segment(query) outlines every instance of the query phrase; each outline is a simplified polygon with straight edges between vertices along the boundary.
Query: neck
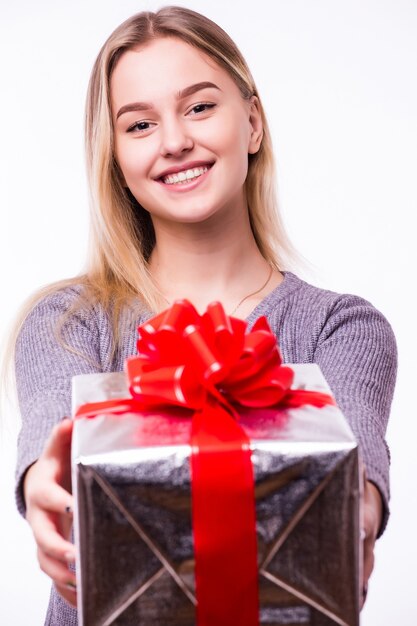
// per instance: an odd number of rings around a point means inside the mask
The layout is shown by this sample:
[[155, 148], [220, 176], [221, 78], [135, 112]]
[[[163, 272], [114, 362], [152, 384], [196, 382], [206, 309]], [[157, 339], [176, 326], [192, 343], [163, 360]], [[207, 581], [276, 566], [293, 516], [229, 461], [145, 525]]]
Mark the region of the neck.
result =
[[[155, 221], [156, 244], [150, 260], [150, 271], [162, 295], [162, 306], [179, 298], [187, 298], [201, 313], [211, 301], [221, 301], [227, 313], [231, 313], [244, 297], [262, 287], [270, 274], [270, 267], [257, 248], [246, 212], [245, 219], [229, 219], [223, 217], [221, 224], [216, 220], [195, 224], [166, 224]], [[257, 295], [259, 301], [275, 286], [282, 277], [275, 271], [264, 290]], [[235, 316], [244, 316], [257, 304], [255, 296], [240, 307]]]

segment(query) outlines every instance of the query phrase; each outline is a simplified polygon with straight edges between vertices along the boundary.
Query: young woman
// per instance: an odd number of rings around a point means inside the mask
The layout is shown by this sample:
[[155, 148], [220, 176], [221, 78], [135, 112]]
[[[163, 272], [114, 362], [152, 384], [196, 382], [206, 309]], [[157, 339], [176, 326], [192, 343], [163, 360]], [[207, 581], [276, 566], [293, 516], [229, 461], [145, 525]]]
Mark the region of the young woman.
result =
[[69, 454], [72, 421], [63, 419], [70, 414], [70, 382], [74, 374], [123, 370], [124, 359], [135, 352], [136, 326], [180, 297], [189, 299], [201, 313], [210, 301], [221, 300], [228, 314], [246, 319], [251, 326], [260, 315], [266, 315], [286, 362], [318, 362], [359, 442], [366, 468], [365, 510], [364, 597], [373, 565], [373, 548], [376, 537], [383, 532], [388, 516], [388, 453], [384, 438], [396, 373], [396, 348], [391, 328], [382, 315], [363, 299], [314, 288], [286, 270], [292, 251], [279, 218], [274, 191], [274, 165], [270, 135], [257, 89], [244, 59], [227, 34], [207, 18], [183, 8], [169, 7], [154, 13], [141, 13], [124, 22], [108, 39], [97, 58], [90, 81], [86, 113], [86, 147], [92, 211], [91, 253], [86, 274], [56, 285], [41, 294], [26, 313], [16, 343], [16, 372], [22, 419], [19, 447], [17, 495], [19, 509], [31, 525], [37, 545], [40, 566], [54, 582], [46, 624], [77, 624], [73, 545], [67, 540], [73, 503], [70, 491]]

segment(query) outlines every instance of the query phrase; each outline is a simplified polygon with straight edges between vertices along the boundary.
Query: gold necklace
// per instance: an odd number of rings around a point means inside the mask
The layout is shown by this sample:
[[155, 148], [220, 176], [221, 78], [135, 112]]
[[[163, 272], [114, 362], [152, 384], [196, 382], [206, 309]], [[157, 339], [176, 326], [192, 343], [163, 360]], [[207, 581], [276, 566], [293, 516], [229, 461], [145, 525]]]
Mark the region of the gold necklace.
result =
[[230, 316], [233, 316], [241, 305], [248, 299], [251, 297], [256, 295], [262, 291], [266, 287], [269, 282], [272, 275], [273, 269], [271, 265], [268, 275], [267, 279], [261, 287], [255, 291], [247, 295], [243, 298], [240, 301], [233, 310], [230, 314]]
[[[262, 286], [255, 291], [248, 294], [241, 299], [230, 314], [228, 315], [233, 316], [239, 308], [245, 301], [251, 297], [252, 297], [263, 291], [269, 282], [271, 278], [273, 271], [273, 267], [271, 266], [266, 280], [262, 285]], [[170, 307], [172, 303], [162, 294], [161, 294], [163, 298], [167, 303]]]

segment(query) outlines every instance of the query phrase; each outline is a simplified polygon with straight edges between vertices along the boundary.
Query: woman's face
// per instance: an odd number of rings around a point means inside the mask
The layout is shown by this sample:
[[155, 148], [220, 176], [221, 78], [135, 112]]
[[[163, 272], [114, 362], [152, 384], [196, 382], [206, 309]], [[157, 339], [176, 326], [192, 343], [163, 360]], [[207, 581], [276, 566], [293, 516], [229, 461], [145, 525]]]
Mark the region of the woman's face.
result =
[[248, 167], [248, 154], [258, 151], [262, 136], [262, 125], [256, 97], [249, 102], [243, 99], [237, 86], [227, 73], [202, 52], [175, 38], [161, 38], [141, 48], [125, 52], [117, 63], [111, 78], [111, 98], [115, 137], [115, 155], [127, 186], [140, 204], [150, 212], [153, 221], [164, 220], [186, 223], [197, 223], [228, 211], [246, 211], [246, 201], [243, 187]]

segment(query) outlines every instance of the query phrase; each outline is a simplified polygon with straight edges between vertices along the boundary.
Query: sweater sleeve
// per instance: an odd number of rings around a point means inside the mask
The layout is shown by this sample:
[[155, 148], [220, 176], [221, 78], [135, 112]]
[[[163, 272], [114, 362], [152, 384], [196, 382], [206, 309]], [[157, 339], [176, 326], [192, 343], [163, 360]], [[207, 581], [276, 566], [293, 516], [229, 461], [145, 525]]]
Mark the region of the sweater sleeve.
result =
[[342, 411], [348, 420], [357, 439], [365, 465], [367, 478], [377, 486], [381, 494], [384, 508], [383, 518], [379, 534], [385, 529], [389, 513], [389, 472], [390, 456], [385, 436], [395, 384], [397, 365], [397, 350], [394, 334], [389, 324], [382, 314], [366, 301], [354, 296], [340, 296], [336, 301], [327, 319], [317, 344], [314, 359], [320, 366]]
[[99, 349], [99, 336], [97, 324], [92, 314], [81, 310], [70, 315], [62, 330], [62, 337], [57, 333], [57, 326], [62, 318], [71, 308], [77, 295], [76, 288], [61, 291], [47, 297], [38, 303], [27, 317], [19, 334], [16, 345], [15, 364], [17, 392], [22, 422], [18, 440], [18, 452], [16, 472], [16, 501], [19, 512], [25, 516], [25, 505], [23, 495], [23, 481], [26, 470], [38, 459], [53, 426], [66, 416], [71, 416], [71, 380], [74, 375], [101, 371]]

